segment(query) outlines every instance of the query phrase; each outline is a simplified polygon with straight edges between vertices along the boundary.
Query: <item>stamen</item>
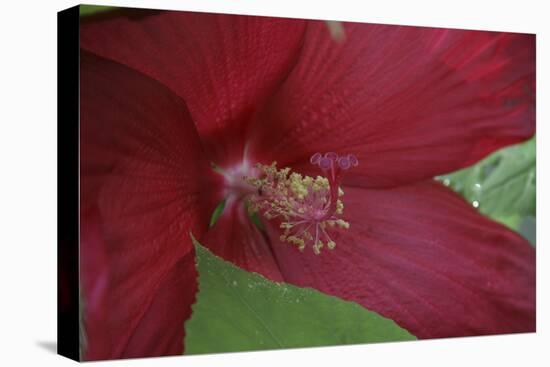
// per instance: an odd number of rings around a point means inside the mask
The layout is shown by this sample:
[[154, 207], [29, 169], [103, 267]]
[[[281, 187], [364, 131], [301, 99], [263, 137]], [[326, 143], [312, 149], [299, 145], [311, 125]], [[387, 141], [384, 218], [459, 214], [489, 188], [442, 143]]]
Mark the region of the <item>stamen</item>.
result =
[[310, 162], [319, 167], [326, 177], [320, 176], [315, 177], [303, 176], [296, 172], [290, 173], [290, 168], [278, 169], [275, 161], [270, 165], [257, 164], [260, 173], [259, 177], [245, 177], [246, 182], [255, 187], [256, 194], [251, 196], [250, 203], [251, 210], [260, 212], [268, 219], [280, 218], [281, 222], [280, 227], [282, 231], [280, 239], [303, 250], [307, 245], [311, 246], [315, 254], [319, 254], [322, 248], [326, 246], [330, 250], [334, 249], [337, 243], [329, 236], [328, 229], [349, 229], [349, 223], [342, 218], [344, 206], [342, 199], [345, 194], [338, 184], [341, 180], [341, 173], [358, 164], [357, 158], [351, 154], [339, 156], [332, 151], [324, 154], [316, 153], [312, 155]]

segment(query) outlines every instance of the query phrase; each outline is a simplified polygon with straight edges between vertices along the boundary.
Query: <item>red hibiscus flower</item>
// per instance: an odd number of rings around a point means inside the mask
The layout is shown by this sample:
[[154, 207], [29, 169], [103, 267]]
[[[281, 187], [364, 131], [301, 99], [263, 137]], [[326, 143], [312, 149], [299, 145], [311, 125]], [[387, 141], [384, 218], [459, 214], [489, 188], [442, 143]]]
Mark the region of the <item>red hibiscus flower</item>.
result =
[[[431, 178], [471, 164], [498, 148], [527, 139], [534, 134], [535, 41], [533, 35], [346, 23], [344, 40], [333, 40], [324, 22], [257, 17], [176, 12], [126, 11], [81, 22], [81, 268], [87, 338], [86, 359], [96, 359], [181, 354], [185, 320], [189, 318], [197, 287], [191, 232], [215, 253], [248, 270], [258, 272], [274, 280], [310, 287], [362, 305], [391, 319], [419, 338], [427, 338], [535, 331], [535, 253], [528, 243], [511, 231], [481, 215], [465, 201]], [[250, 219], [246, 205], [258, 209], [265, 227], [261, 230]], [[223, 199], [226, 207], [213, 228], [208, 225], [214, 208]], [[290, 173], [268, 165], [275, 160], [278, 168], [291, 167]], [[259, 174], [256, 163], [266, 164]]]

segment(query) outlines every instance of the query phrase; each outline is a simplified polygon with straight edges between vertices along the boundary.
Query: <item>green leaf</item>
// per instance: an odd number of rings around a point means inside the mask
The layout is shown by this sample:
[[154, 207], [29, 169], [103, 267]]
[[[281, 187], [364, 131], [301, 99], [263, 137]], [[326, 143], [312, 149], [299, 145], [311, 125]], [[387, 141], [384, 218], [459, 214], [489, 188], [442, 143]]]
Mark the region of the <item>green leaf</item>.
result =
[[358, 304], [327, 295], [309, 288], [301, 288], [283, 283], [272, 282], [257, 274], [248, 272], [216, 256], [195, 241], [196, 257], [199, 279], [199, 290], [191, 318], [186, 323], [185, 354], [213, 353], [336, 345], [390, 341], [413, 340], [414, 336], [397, 326], [394, 322], [364, 308]]
[[522, 220], [519, 226], [519, 233], [525, 237], [535, 248], [536, 244], [536, 218], [533, 216], [527, 216], [522, 219]]
[[81, 17], [90, 15], [98, 13], [112, 10], [118, 8], [116, 7], [109, 6], [89, 5], [80, 5], [79, 9], [79, 13]]
[[248, 217], [255, 226], [262, 231], [264, 231], [265, 227], [260, 218], [260, 217], [256, 211], [251, 211], [250, 208], [250, 203], [246, 201], [246, 212], [248, 213]]
[[468, 201], [479, 208], [480, 212], [508, 226], [513, 229], [518, 230], [523, 218], [527, 216], [534, 216], [536, 207], [535, 203], [536, 189], [536, 149], [535, 136], [527, 142], [503, 149], [494, 153], [474, 166], [446, 175], [437, 178], [462, 195]]
[[518, 215], [501, 216], [497, 216], [495, 214], [492, 218], [496, 221], [501, 223], [505, 225], [511, 229], [515, 231], [518, 231], [522, 222], [522, 216]]
[[209, 226], [212, 227], [217, 221], [223, 212], [223, 211], [225, 207], [226, 201], [225, 199], [221, 201], [214, 210], [213, 214], [212, 214]]
[[260, 218], [260, 217], [257, 212], [249, 212], [249, 218], [255, 226], [261, 230], [265, 230], [265, 227]]

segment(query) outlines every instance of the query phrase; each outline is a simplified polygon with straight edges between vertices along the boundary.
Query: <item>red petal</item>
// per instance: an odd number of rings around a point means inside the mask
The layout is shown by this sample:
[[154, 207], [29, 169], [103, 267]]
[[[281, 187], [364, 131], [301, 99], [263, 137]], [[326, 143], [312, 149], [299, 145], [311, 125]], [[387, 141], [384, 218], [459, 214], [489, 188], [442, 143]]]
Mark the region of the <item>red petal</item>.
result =
[[[194, 284], [183, 284], [183, 280], [191, 277], [192, 265], [181, 265], [180, 260], [189, 257], [192, 249], [189, 232], [199, 235], [206, 230], [211, 207], [205, 198], [211, 193], [208, 181], [210, 169], [204, 157], [196, 130], [181, 99], [156, 82], [126, 67], [82, 51], [81, 56], [81, 263], [88, 344], [87, 359], [97, 359], [181, 353], [183, 338], [182, 318], [190, 313], [183, 304], [194, 296]], [[179, 294], [170, 296], [176, 286]], [[147, 345], [152, 349], [137, 349]], [[184, 273], [175, 273], [179, 267]], [[168, 304], [168, 299], [173, 300], [174, 304]]]
[[535, 77], [535, 35], [345, 23], [346, 39], [342, 42], [332, 41], [326, 26], [320, 22], [308, 23], [304, 45], [298, 63], [277, 94], [258, 117], [258, 122], [251, 133], [250, 154], [267, 162], [274, 160], [284, 164], [306, 163], [314, 152], [354, 153], [359, 159], [359, 165], [348, 179], [348, 184], [375, 187], [399, 184], [433, 177], [471, 164], [499, 147], [521, 141], [531, 136], [535, 129], [534, 89]]
[[195, 267], [194, 250], [178, 261], [175, 265], [167, 274], [156, 293], [150, 306], [133, 333], [125, 349], [123, 357], [134, 358], [173, 355], [181, 355], [184, 350], [184, 323], [191, 315], [192, 311], [191, 306], [195, 301], [195, 296], [197, 289], [197, 273]]
[[[195, 301], [197, 286], [193, 252], [189, 252], [186, 256], [174, 265], [161, 281], [158, 289], [154, 291], [152, 299], [124, 346], [114, 330], [132, 322], [127, 319], [126, 312], [132, 312], [122, 308], [132, 306], [122, 302], [120, 293], [110, 282], [109, 265], [116, 264], [116, 260], [109, 259], [106, 253], [106, 245], [102, 237], [97, 213], [88, 212], [81, 226], [82, 239], [81, 244], [81, 280], [85, 295], [84, 305], [86, 342], [84, 348], [86, 360], [94, 360], [120, 358], [132, 358], [183, 354], [184, 329], [182, 325], [191, 316], [191, 306]], [[150, 299], [149, 290], [133, 290], [140, 293], [144, 299]]]
[[81, 309], [84, 315], [84, 329], [86, 337], [82, 353], [86, 360], [105, 359], [114, 357], [111, 351], [112, 345], [107, 318], [109, 287], [109, 261], [102, 235], [100, 222], [97, 210], [91, 209], [86, 211], [82, 211], [80, 217], [80, 259]]
[[[273, 246], [285, 280], [300, 286], [315, 288], [326, 293], [356, 302], [393, 320], [420, 338], [449, 337], [535, 331], [535, 251], [527, 242], [506, 228], [482, 216], [454, 193], [435, 182], [424, 182], [409, 186], [382, 190], [345, 188], [345, 217], [350, 223], [350, 229], [334, 235], [337, 248], [331, 251], [326, 249], [316, 256], [309, 247], [302, 253], [287, 244], [277, 243]], [[278, 237], [271, 228], [271, 236], [275, 241]]]
[[243, 201], [235, 201], [230, 198], [226, 204], [223, 213], [215, 224], [205, 235], [200, 241], [204, 245], [209, 248], [217, 255], [249, 271], [257, 272], [274, 281], [281, 281], [283, 280], [271, 249], [263, 234], [258, 229], [249, 218], [246, 211]]
[[121, 62], [161, 82], [185, 100], [201, 135], [206, 141], [206, 147], [218, 165], [222, 165], [228, 157], [242, 159], [243, 139], [243, 129], [253, 112], [284, 78], [295, 61], [304, 31], [304, 22], [300, 20], [261, 17], [170, 11], [160, 12], [128, 10], [120, 12], [118, 17], [101, 18], [81, 24], [81, 46], [98, 54]]

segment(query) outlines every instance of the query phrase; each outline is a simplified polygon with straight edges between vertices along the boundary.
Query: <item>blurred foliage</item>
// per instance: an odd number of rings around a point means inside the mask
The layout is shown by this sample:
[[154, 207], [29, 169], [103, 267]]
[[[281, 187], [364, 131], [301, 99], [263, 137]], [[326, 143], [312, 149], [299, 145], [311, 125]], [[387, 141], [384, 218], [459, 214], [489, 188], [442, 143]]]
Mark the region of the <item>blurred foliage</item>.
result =
[[116, 9], [116, 7], [109, 6], [91, 5], [80, 5], [79, 9], [80, 15], [81, 17], [90, 15], [111, 10]]
[[535, 136], [524, 143], [502, 149], [492, 154], [476, 164], [453, 173], [437, 177], [442, 182], [460, 194], [483, 214], [496, 220], [519, 232], [534, 245], [534, 239], [536, 203], [536, 149]]

